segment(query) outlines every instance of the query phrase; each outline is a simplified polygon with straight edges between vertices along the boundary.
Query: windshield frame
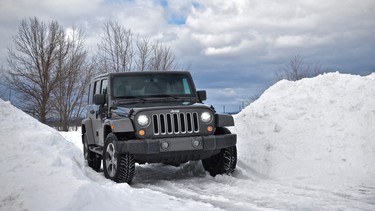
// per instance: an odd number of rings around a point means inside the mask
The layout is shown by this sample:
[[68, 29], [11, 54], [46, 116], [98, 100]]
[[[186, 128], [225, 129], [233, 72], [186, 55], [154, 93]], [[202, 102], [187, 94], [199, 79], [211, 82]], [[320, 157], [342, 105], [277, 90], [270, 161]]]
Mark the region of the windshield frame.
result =
[[[191, 101], [197, 101], [196, 89], [193, 81], [191, 76], [189, 72], [181, 71], [146, 71], [144, 72], [135, 72], [119, 73], [115, 73], [111, 74], [110, 81], [111, 91], [110, 95], [113, 100], [122, 100], [137, 101], [138, 98], [141, 101], [145, 101], [163, 99], [168, 99], [172, 101], [180, 100]], [[169, 77], [167, 76], [174, 77], [186, 78], [186, 82], [189, 86], [190, 90], [189, 89], [190, 94], [175, 94], [169, 93], [151, 94], [147, 94], [123, 96], [116, 96], [114, 92], [115, 92], [115, 79], [119, 77], [137, 77], [156, 78]]]

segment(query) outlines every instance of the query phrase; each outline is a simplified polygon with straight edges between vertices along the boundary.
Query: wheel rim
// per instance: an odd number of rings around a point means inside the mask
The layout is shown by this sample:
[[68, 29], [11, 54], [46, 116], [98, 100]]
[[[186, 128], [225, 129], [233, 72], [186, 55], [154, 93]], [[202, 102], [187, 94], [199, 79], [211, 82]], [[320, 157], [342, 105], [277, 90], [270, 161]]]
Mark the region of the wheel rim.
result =
[[106, 168], [107, 172], [110, 177], [114, 177], [116, 173], [117, 169], [117, 159], [115, 155], [115, 149], [113, 143], [109, 143], [106, 149]]

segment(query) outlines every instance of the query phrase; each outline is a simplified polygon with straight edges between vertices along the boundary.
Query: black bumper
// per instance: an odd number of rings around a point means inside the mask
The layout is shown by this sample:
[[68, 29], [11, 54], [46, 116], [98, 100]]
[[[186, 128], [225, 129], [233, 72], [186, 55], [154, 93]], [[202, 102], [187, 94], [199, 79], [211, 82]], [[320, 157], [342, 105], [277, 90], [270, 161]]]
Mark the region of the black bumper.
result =
[[117, 152], [122, 153], [128, 153], [136, 155], [153, 155], [166, 153], [171, 152], [177, 152], [200, 151], [213, 151], [219, 149], [225, 148], [236, 145], [236, 134], [227, 134], [223, 135], [198, 136], [186, 137], [167, 138], [153, 139], [132, 140], [124, 141], [118, 141], [114, 142], [115, 147]]

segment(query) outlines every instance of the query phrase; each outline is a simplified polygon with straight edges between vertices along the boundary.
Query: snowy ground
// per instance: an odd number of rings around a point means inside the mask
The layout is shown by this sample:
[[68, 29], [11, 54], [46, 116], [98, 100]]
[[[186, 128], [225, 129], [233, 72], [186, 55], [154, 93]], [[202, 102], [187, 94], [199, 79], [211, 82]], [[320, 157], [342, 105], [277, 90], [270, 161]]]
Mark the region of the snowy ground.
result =
[[0, 210], [203, 210], [375, 210], [375, 74], [364, 77], [332, 73], [310, 79], [306, 79], [296, 82], [281, 81], [270, 88], [255, 102], [235, 117], [236, 127], [230, 129], [238, 134], [238, 166], [233, 176], [218, 176], [214, 178], [205, 173], [200, 162], [191, 162], [179, 167], [175, 167], [158, 164], [136, 166], [136, 174], [131, 185], [114, 183], [104, 178], [103, 173], [97, 173], [87, 167], [83, 160], [79, 132], [59, 133], [28, 116], [8, 103], [0, 100]]

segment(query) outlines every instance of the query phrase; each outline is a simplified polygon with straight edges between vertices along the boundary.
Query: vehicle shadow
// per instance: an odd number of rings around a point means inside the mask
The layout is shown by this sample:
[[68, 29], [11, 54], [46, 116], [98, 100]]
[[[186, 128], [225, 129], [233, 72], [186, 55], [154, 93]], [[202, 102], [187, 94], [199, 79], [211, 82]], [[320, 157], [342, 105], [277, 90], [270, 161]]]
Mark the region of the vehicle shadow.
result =
[[135, 173], [134, 178], [131, 184], [131, 186], [138, 184], [153, 184], [157, 183], [161, 181], [167, 181], [184, 180], [194, 178], [199, 178], [206, 177], [207, 175], [201, 163], [201, 161], [190, 161], [177, 167], [175, 166], [163, 164], [150, 164], [136, 165]]
[[[163, 181], [169, 181], [192, 180], [202, 178], [214, 179], [214, 177], [211, 177], [209, 173], [204, 170], [203, 166], [201, 161], [189, 161], [189, 162], [182, 164], [178, 167], [159, 163], [153, 164], [148, 164], [136, 165], [135, 174], [131, 186], [143, 185], [148, 184], [156, 184]], [[244, 163], [240, 161], [237, 162], [237, 167], [233, 174], [229, 176], [236, 179], [245, 180], [251, 180], [255, 181], [261, 179], [270, 179], [263, 175], [258, 173], [253, 169]]]

